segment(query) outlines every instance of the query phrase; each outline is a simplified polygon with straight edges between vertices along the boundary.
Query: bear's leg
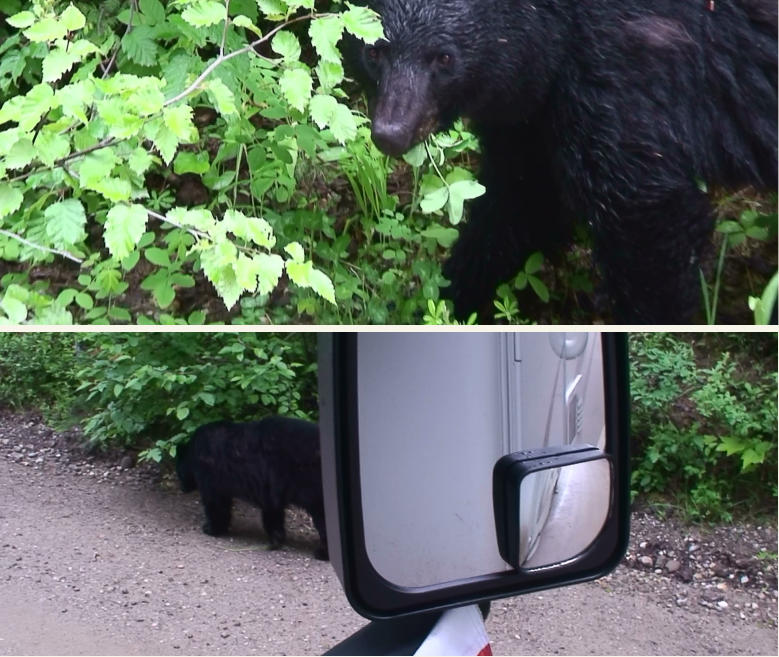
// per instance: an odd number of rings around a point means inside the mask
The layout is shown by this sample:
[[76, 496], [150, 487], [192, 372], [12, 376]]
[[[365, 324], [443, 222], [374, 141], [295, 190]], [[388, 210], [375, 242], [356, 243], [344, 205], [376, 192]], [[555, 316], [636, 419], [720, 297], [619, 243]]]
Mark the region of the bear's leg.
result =
[[221, 495], [201, 486], [201, 501], [205, 512], [206, 520], [202, 528], [204, 533], [214, 536], [225, 534], [228, 530], [231, 517], [232, 498], [229, 496]]
[[483, 157], [479, 179], [486, 188], [486, 193], [472, 202], [469, 209], [469, 217], [443, 269], [443, 274], [451, 282], [450, 287], [442, 290], [442, 294], [453, 301], [456, 317], [463, 321], [474, 311], [479, 313], [482, 321], [492, 321], [495, 312], [493, 302], [496, 287], [518, 273], [531, 253], [538, 250], [547, 253], [568, 241], [570, 232], [558, 203], [559, 194], [552, 187], [552, 179], [539, 148], [534, 143], [538, 139], [529, 131], [504, 128], [479, 131]]
[[270, 545], [270, 549], [278, 549], [285, 541], [285, 514], [283, 506], [282, 508], [262, 508], [262, 519], [264, 528], [268, 536]]
[[324, 510], [323, 502], [320, 502], [308, 509], [315, 527], [319, 535], [320, 542], [314, 553], [315, 558], [322, 560], [328, 560], [329, 558]]
[[608, 291], [614, 303], [614, 314], [616, 323], [647, 324], [670, 324], [689, 323], [700, 306], [701, 292], [699, 266], [701, 255], [709, 245], [713, 222], [708, 198], [691, 182], [658, 197], [655, 190], [637, 191], [633, 205], [614, 203], [613, 212], [594, 223], [596, 257], [600, 264]]

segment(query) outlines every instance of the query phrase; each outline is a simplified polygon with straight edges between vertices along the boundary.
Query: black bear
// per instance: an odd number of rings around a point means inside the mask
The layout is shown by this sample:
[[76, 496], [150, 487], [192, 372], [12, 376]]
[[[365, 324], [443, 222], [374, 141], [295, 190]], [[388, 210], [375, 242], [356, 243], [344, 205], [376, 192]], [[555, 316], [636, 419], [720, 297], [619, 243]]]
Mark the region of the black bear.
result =
[[775, 190], [777, 179], [777, 0], [404, 0], [374, 0], [367, 3], [381, 15], [386, 39], [360, 48], [356, 73], [371, 97], [372, 136], [379, 149], [396, 157], [438, 129], [448, 127], [458, 116], [467, 117], [482, 146], [481, 181], [488, 191], [472, 203], [469, 218], [444, 269], [457, 318], [489, 307], [497, 285], [519, 271], [531, 251], [558, 248], [569, 242], [573, 222], [583, 219], [591, 228], [596, 256], [619, 323], [682, 323], [691, 317], [700, 301], [699, 259], [710, 240], [713, 223], [705, 186], [751, 185]]
[[233, 498], [241, 499], [261, 509], [263, 525], [269, 539], [271, 549], [278, 549], [285, 540], [284, 516], [286, 506], [296, 505], [310, 514], [320, 539], [315, 558], [326, 560], [328, 556], [322, 486], [319, 432], [316, 424], [302, 420], [278, 416], [271, 416], [255, 422], [238, 423], [223, 421], [203, 425], [196, 430], [188, 443], [177, 449], [176, 468], [183, 493], [199, 489], [206, 520], [202, 530], [208, 535], [219, 535], [228, 532]]

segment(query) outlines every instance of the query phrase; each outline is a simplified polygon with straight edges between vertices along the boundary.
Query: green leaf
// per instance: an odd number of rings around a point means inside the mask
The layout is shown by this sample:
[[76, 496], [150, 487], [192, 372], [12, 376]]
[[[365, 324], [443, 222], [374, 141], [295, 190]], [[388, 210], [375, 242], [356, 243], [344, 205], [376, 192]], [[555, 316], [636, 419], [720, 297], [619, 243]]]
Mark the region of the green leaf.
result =
[[20, 169], [29, 165], [35, 157], [36, 153], [33, 145], [30, 139], [25, 137], [17, 141], [11, 148], [5, 158], [4, 163], [5, 167], [9, 169]]
[[257, 0], [257, 4], [259, 8], [268, 19], [276, 21], [284, 19], [288, 10], [287, 4], [282, 0]]
[[194, 153], [187, 151], [180, 151], [176, 156], [174, 163], [174, 172], [179, 175], [187, 173], [203, 174], [209, 170], [210, 165], [208, 152], [204, 151]]
[[449, 196], [449, 191], [446, 186], [442, 186], [426, 194], [420, 201], [420, 208], [423, 213], [428, 214], [438, 211], [447, 203]]
[[733, 436], [720, 436], [720, 444], [716, 446], [716, 451], [723, 451], [728, 456], [742, 452], [746, 446], [743, 440]]
[[165, 6], [158, 0], [140, 0], [139, 5], [141, 13], [145, 16], [149, 25], [153, 25], [164, 22], [165, 18]]
[[208, 82], [205, 88], [208, 94], [215, 106], [218, 112], [223, 115], [229, 115], [237, 112], [234, 94], [220, 79], [214, 78]]
[[533, 274], [537, 272], [541, 269], [543, 262], [543, 255], [540, 251], [536, 251], [530, 255], [527, 259], [525, 263], [524, 270], [527, 274]]
[[159, 56], [159, 52], [157, 43], [154, 37], [156, 32], [153, 27], [146, 25], [139, 25], [123, 35], [121, 39], [121, 46], [122, 50], [130, 60], [142, 66], [152, 66], [157, 63]]
[[53, 18], [48, 17], [40, 19], [23, 32], [28, 39], [33, 42], [46, 42], [53, 41], [64, 38], [68, 31], [66, 26], [61, 22]]
[[351, 34], [363, 40], [367, 43], [371, 44], [384, 37], [384, 35], [380, 17], [376, 12], [366, 7], [355, 6], [348, 3], [349, 9], [342, 14], [345, 29]]
[[260, 29], [253, 23], [252, 19], [245, 15], [240, 14], [235, 16], [231, 19], [234, 26], [250, 30], [258, 36], [261, 36], [262, 33]]
[[451, 247], [458, 237], [459, 232], [457, 229], [436, 225], [425, 230], [420, 234], [424, 237], [436, 240], [440, 246], [447, 248]]
[[307, 288], [310, 287], [310, 275], [313, 269], [313, 263], [310, 261], [305, 261], [289, 260], [284, 264], [289, 278], [293, 283], [301, 287]]
[[53, 166], [56, 161], [67, 156], [70, 152], [70, 142], [65, 136], [48, 130], [42, 130], [35, 139], [34, 146], [38, 157], [42, 162], [48, 166]]
[[179, 144], [179, 139], [173, 131], [165, 125], [161, 125], [152, 139], [152, 141], [162, 157], [165, 163], [169, 165], [175, 154]]
[[6, 19], [6, 22], [17, 29], [23, 29], [29, 27], [35, 22], [36, 18], [35, 14], [30, 11], [21, 11]]
[[9, 183], [0, 181], [0, 219], [17, 211], [21, 206], [24, 196], [22, 191], [14, 187]]
[[61, 47], [56, 47], [49, 52], [44, 58], [42, 64], [42, 80], [45, 82], [53, 82], [60, 79], [78, 60], [77, 56]]
[[280, 89], [291, 106], [301, 111], [305, 110], [306, 105], [311, 97], [313, 83], [310, 73], [304, 69], [300, 68], [288, 69], [284, 71], [279, 81]]
[[330, 129], [334, 137], [339, 143], [343, 144], [354, 139], [357, 135], [357, 125], [353, 114], [351, 110], [341, 103], [336, 103], [330, 123]]
[[210, 211], [206, 209], [189, 209], [178, 207], [172, 209], [167, 213], [167, 217], [176, 225], [191, 226], [196, 229], [206, 232], [213, 230], [216, 225], [214, 218]]
[[253, 217], [249, 217], [238, 211], [233, 209], [228, 209], [225, 212], [223, 221], [225, 228], [236, 236], [245, 240], [253, 242], [265, 248], [270, 249], [275, 245], [276, 241], [272, 228], [268, 222], [261, 218]]
[[124, 139], [134, 136], [140, 132], [144, 125], [143, 119], [128, 111], [126, 102], [118, 97], [110, 97], [100, 100], [97, 104], [98, 113], [109, 128], [110, 135], [119, 139]]
[[284, 268], [284, 261], [279, 255], [275, 254], [254, 254], [251, 259], [255, 260], [258, 279], [258, 291], [262, 294], [269, 294], [277, 285]]
[[78, 199], [68, 199], [50, 205], [45, 209], [44, 215], [46, 222], [45, 232], [55, 247], [62, 248], [68, 248], [83, 241], [86, 237], [85, 227], [86, 223], [86, 214], [83, 206]]
[[297, 262], [302, 262], [305, 257], [304, 251], [301, 245], [296, 241], [291, 242], [284, 247], [284, 251], [291, 257], [292, 261]]
[[120, 203], [109, 210], [104, 227], [104, 239], [110, 254], [119, 260], [124, 259], [134, 250], [145, 231], [148, 218], [147, 210], [142, 206], [137, 204], [128, 205]]
[[166, 125], [180, 141], [187, 142], [192, 142], [197, 140], [198, 136], [198, 132], [192, 120], [193, 111], [191, 107], [185, 104], [181, 104], [173, 107], [166, 107], [163, 112], [163, 118]]
[[344, 78], [344, 70], [341, 61], [337, 62], [326, 60], [320, 60], [315, 69], [317, 78], [321, 86], [325, 90], [330, 90], [341, 83]]
[[337, 46], [338, 41], [341, 39], [344, 28], [343, 20], [338, 16], [331, 15], [314, 19], [309, 26], [309, 34], [312, 43], [321, 59], [325, 61], [341, 64], [341, 56]]
[[334, 288], [332, 282], [328, 276], [321, 271], [315, 268], [310, 271], [309, 280], [311, 287], [317, 294], [334, 305], [336, 305]]
[[154, 159], [145, 148], [140, 147], [136, 147], [127, 160], [127, 164], [133, 172], [140, 176], [144, 174], [150, 167], [153, 163]]
[[169, 254], [166, 250], [155, 247], [151, 247], [144, 250], [144, 257], [150, 262], [158, 266], [167, 268], [171, 266]]
[[279, 31], [273, 38], [271, 42], [271, 47], [273, 51], [281, 55], [286, 62], [295, 62], [299, 61], [301, 53], [301, 46], [296, 36], [292, 33], [288, 31]]
[[92, 104], [95, 90], [93, 81], [86, 79], [65, 86], [57, 90], [55, 97], [56, 101], [62, 109], [64, 115], [74, 117], [85, 123], [89, 122], [86, 112], [86, 108]]
[[204, 248], [200, 253], [200, 260], [204, 273], [214, 286], [217, 292], [224, 302], [228, 310], [234, 306], [243, 290], [242, 286], [238, 283], [234, 268], [237, 261], [237, 249], [231, 242], [227, 241]]
[[742, 472], [750, 468], [750, 466], [757, 465], [763, 463], [765, 459], [765, 454], [760, 454], [752, 448], [748, 448], [742, 453], [741, 458], [742, 465], [741, 470]]
[[225, 17], [225, 7], [224, 3], [213, 0], [196, 0], [183, 11], [181, 15], [186, 22], [195, 27], [204, 27], [222, 22]]
[[89, 293], [83, 292], [78, 292], [75, 296], [75, 301], [77, 305], [86, 310], [91, 310], [94, 306], [94, 301]]
[[547, 287], [540, 279], [533, 275], [529, 275], [528, 280], [529, 284], [541, 301], [548, 303], [550, 295], [549, 291]]
[[60, 17], [60, 20], [67, 30], [72, 32], [84, 28], [86, 23], [86, 19], [79, 9], [72, 4], [70, 4], [63, 12]]
[[6, 314], [11, 322], [19, 324], [25, 321], [27, 317], [27, 307], [25, 303], [29, 295], [28, 291], [16, 284], [11, 284], [8, 288], [0, 301], [0, 307]]

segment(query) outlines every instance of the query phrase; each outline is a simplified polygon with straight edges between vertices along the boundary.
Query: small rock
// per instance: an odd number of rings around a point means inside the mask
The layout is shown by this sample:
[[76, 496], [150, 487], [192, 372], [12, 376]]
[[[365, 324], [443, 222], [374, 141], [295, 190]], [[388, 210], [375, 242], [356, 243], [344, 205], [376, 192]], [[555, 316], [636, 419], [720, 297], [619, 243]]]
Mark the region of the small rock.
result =
[[721, 609], [724, 609], [728, 607], [729, 606], [727, 602], [725, 600], [721, 600], [717, 602], [717, 606]]
[[653, 561], [651, 557], [647, 556], [641, 556], [640, 558], [639, 556], [639, 561], [643, 566], [651, 568], [653, 565]]
[[665, 564], [666, 569], [669, 573], [673, 573], [679, 570], [681, 566], [681, 564], [678, 560], [672, 559]]

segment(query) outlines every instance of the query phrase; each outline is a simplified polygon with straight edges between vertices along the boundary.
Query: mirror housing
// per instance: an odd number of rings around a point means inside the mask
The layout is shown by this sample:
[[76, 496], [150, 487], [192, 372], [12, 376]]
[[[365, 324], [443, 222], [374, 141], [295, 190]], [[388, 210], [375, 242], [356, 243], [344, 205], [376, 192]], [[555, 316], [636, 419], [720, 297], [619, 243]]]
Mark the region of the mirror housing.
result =
[[[464, 605], [595, 579], [617, 566], [627, 547], [629, 527], [628, 384], [626, 338], [619, 334], [580, 334], [585, 338], [570, 340], [561, 333], [460, 333], [347, 333], [319, 334], [320, 428], [325, 505], [330, 558], [353, 608], [368, 619], [382, 619]], [[510, 516], [509, 508], [519, 509], [522, 483], [535, 473], [591, 461], [608, 463], [605, 517], [602, 526], [581, 550], [535, 567], [526, 563], [516, 547], [520, 512]], [[581, 352], [596, 357], [603, 376], [595, 395], [604, 429], [584, 447], [575, 433], [581, 426], [577, 396], [581, 394], [582, 378], [579, 374], [555, 392], [555, 442], [542, 451], [509, 449], [515, 439], [495, 439], [493, 429], [517, 424], [516, 417], [533, 413], [512, 407], [533, 394], [535, 378], [555, 379], [551, 370], [570, 374]], [[456, 395], [472, 371], [478, 371], [490, 393], [466, 397], [468, 406]], [[457, 459], [466, 460], [473, 454], [479, 455], [471, 488], [457, 471]], [[455, 499], [459, 489], [478, 490], [478, 504], [467, 505]], [[510, 368], [540, 375], [512, 388]], [[483, 417], [484, 430], [462, 421], [471, 417]], [[539, 370], [548, 350], [551, 366], [549, 373]], [[551, 345], [539, 362], [541, 339]], [[440, 531], [441, 524], [459, 538], [453, 541]], [[537, 432], [537, 422], [526, 431], [528, 442]], [[449, 545], [457, 554], [445, 554], [439, 545]], [[495, 472], [502, 459], [501, 472], [495, 485]], [[519, 349], [523, 339], [534, 348]], [[450, 424], [439, 433], [438, 422]], [[414, 566], [406, 574], [404, 560]]]

